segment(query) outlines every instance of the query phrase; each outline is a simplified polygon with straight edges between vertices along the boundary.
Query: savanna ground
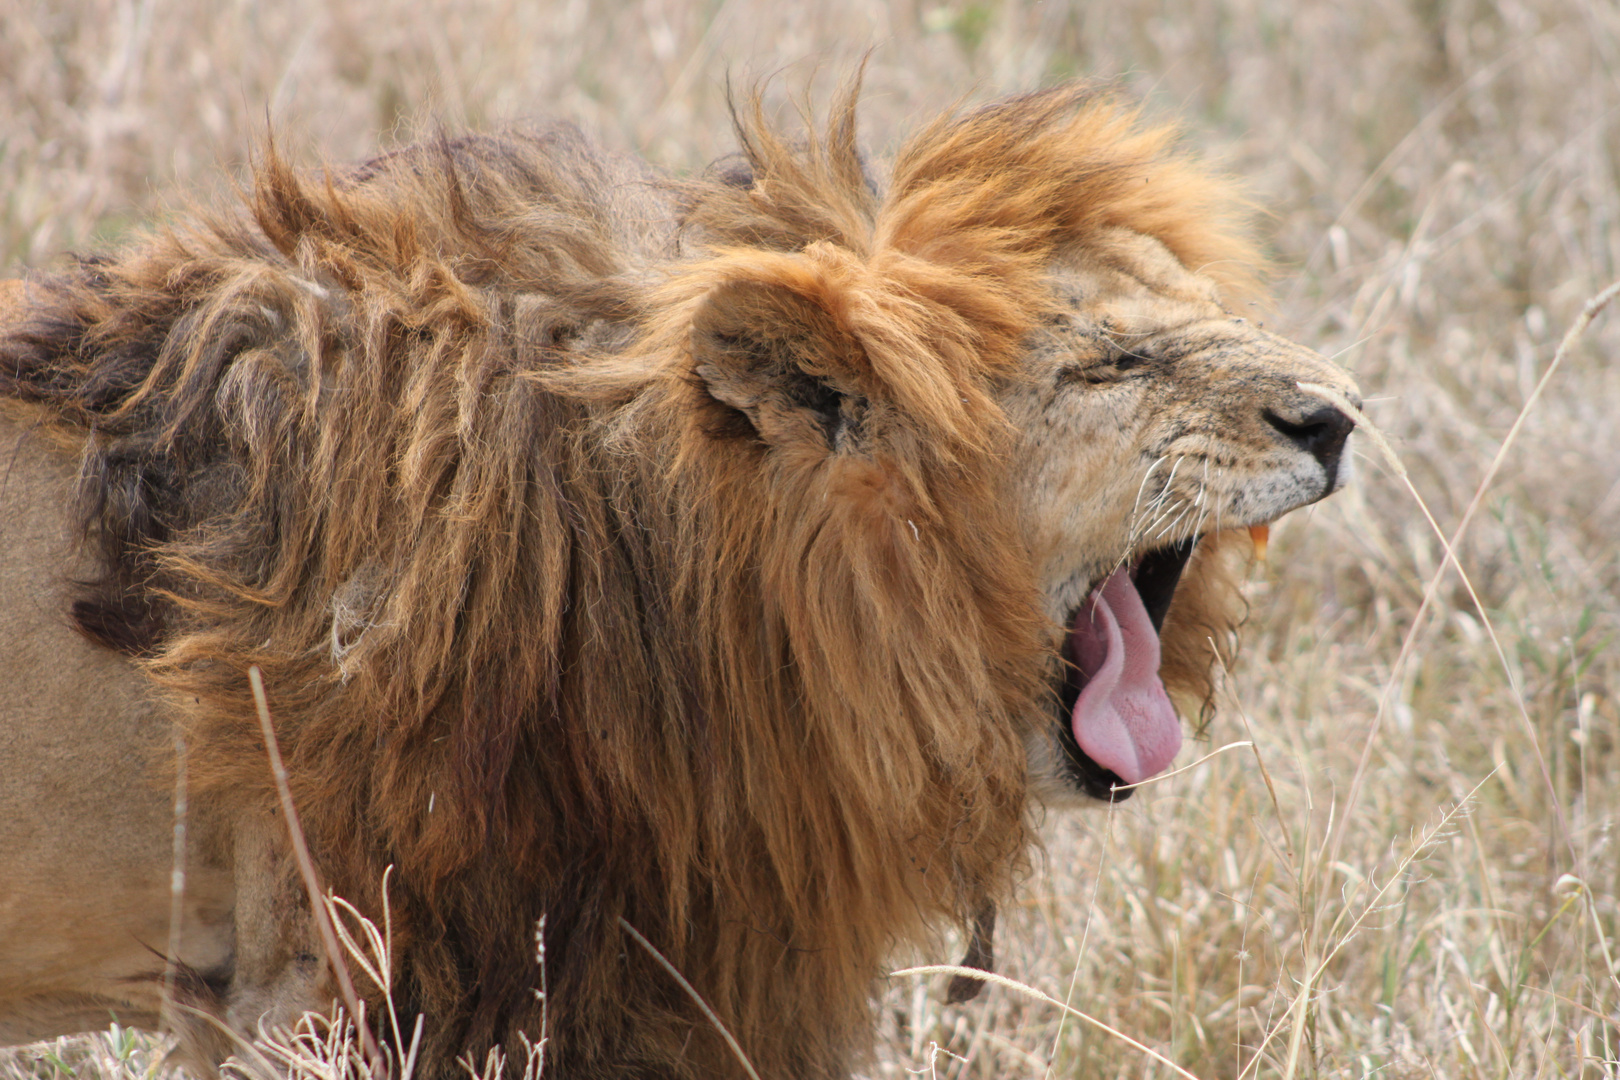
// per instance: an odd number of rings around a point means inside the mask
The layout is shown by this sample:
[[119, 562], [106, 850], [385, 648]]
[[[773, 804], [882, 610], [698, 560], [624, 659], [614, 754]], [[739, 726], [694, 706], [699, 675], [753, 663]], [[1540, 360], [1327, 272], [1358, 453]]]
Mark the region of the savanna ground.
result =
[[[864, 135], [877, 148], [938, 107], [1080, 74], [1114, 77], [1155, 114], [1185, 116], [1191, 140], [1251, 182], [1278, 265], [1276, 306], [1262, 318], [1347, 365], [1442, 533], [1453, 534], [1493, 471], [1456, 550], [1467, 579], [1442, 565], [1444, 546], [1407, 485], [1363, 436], [1357, 487], [1282, 524], [1254, 578], [1245, 650], [1199, 753], [1252, 739], [1108, 812], [1050, 821], [1046, 851], [999, 934], [1001, 970], [1138, 1039], [1196, 1077], [1620, 1077], [1620, 855], [1620, 423], [1620, 309], [1602, 315], [1549, 375], [1557, 343], [1587, 300], [1620, 274], [1620, 9], [1605, 0], [1176, 0], [1071, 4], [994, 0], [878, 5], [867, 0], [564, 0], [418, 3], [213, 0], [6, 0], [0, 3], [0, 269], [8, 275], [111, 240], [178, 203], [175, 192], [227, 191], [269, 124], [295, 160], [348, 160], [440, 128], [454, 131], [536, 114], [561, 114], [677, 170], [729, 151], [722, 78], [777, 73], [776, 93], [843, 73], [871, 46]], [[896, 977], [884, 1003], [886, 1040], [872, 1075], [1166, 1077], [1174, 1071], [1110, 1034], [1004, 987], [960, 1009], [941, 1005], [938, 980]], [[132, 1077], [164, 1072], [159, 1039], [117, 1031], [0, 1056], [3, 1077]]]

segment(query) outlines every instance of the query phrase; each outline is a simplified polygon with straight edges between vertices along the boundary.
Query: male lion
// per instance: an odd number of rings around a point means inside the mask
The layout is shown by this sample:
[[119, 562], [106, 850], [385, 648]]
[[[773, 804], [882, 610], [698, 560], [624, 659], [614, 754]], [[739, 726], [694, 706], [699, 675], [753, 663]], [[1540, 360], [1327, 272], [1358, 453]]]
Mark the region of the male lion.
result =
[[[314, 864], [327, 885], [375, 916], [390, 864], [395, 1005], [426, 1016], [425, 1074], [455, 1075], [454, 1057], [545, 1032], [550, 1075], [714, 1078], [743, 1068], [691, 996], [625, 928], [643, 934], [706, 1001], [764, 1078], [844, 1077], [871, 1047], [871, 992], [890, 952], [944, 923], [976, 928], [973, 960], [986, 964], [989, 923], [1032, 845], [1032, 806], [1111, 799], [1170, 765], [1182, 740], [1177, 711], [1204, 707], [1215, 650], [1229, 647], [1245, 527], [1262, 525], [1341, 486], [1351, 421], [1298, 384], [1355, 389], [1330, 363], [1231, 314], [1256, 262], [1227, 189], [1102, 94], [1067, 86], [936, 119], [878, 176], [856, 150], [853, 92], [819, 133], [790, 142], [745, 108], [739, 157], [685, 182], [599, 150], [568, 126], [439, 142], [312, 178], [267, 153], [247, 207], [159, 230], [123, 250], [9, 286], [0, 343], [6, 458], [0, 509], [5, 741], [0, 756], [0, 1038], [23, 1041], [104, 1024], [176, 1024], [191, 1062], [209, 1069], [242, 1033], [327, 1005], [334, 993], [278, 805], [246, 673], [260, 667]], [[534, 937], [542, 918], [548, 995], [537, 1001]]]

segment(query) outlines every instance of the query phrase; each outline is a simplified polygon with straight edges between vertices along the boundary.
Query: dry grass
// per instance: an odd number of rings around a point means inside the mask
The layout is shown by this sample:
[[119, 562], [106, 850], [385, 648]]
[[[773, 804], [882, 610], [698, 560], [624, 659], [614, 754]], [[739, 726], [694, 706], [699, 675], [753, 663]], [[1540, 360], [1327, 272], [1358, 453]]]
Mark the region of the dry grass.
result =
[[[1046, 858], [999, 935], [1003, 971], [1140, 1040], [1197, 1077], [1612, 1077], [1620, 1075], [1620, 859], [1615, 850], [1620, 798], [1620, 396], [1620, 317], [1600, 316], [1527, 409], [1563, 331], [1620, 266], [1620, 9], [1601, 0], [1176, 0], [1078, 5], [1010, 0], [795, 5], [752, 0], [217, 4], [209, 0], [12, 0], [0, 14], [0, 263], [14, 272], [163, 212], [167, 192], [222, 186], [270, 122], [299, 155], [350, 159], [440, 124], [454, 130], [530, 113], [561, 113], [675, 168], [691, 167], [728, 149], [720, 78], [789, 69], [786, 83], [836, 74], [873, 43], [867, 137], [881, 147], [913, 117], [968, 92], [987, 95], [1074, 73], [1118, 74], [1155, 109], [1185, 113], [1199, 143], [1221, 149], [1268, 209], [1282, 272], [1275, 323], [1351, 367], [1442, 532], [1454, 533], [1516, 420], [1523, 423], [1456, 548], [1478, 607], [1407, 487], [1374, 456], [1362, 456], [1360, 487], [1283, 523], [1253, 584], [1251, 629], [1211, 743], [1253, 739], [1109, 812], [1051, 821]], [[1173, 1072], [1101, 1030], [1005, 987], [954, 1009], [921, 977], [896, 978], [883, 1005], [888, 1037], [873, 1075], [1163, 1077]], [[136, 1077], [156, 1071], [151, 1041], [118, 1033], [11, 1053], [0, 1075]]]

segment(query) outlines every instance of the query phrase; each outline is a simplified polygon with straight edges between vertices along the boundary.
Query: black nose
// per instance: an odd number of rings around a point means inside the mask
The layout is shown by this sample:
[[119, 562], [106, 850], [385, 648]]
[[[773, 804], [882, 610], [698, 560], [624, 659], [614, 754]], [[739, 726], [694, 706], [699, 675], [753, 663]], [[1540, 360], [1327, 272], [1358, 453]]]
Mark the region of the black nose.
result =
[[1328, 490], [1333, 490], [1339, 463], [1347, 438], [1355, 426], [1355, 422], [1338, 409], [1330, 405], [1323, 405], [1297, 421], [1291, 421], [1268, 409], [1263, 412], [1265, 420], [1296, 446], [1312, 456], [1324, 467], [1328, 480]]

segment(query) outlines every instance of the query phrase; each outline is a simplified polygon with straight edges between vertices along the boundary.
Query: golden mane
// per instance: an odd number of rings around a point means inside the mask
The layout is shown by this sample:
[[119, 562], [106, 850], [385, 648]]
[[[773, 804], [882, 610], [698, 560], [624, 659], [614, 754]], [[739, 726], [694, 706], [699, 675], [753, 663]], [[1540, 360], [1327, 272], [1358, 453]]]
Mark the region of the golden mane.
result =
[[[626, 945], [619, 918], [644, 933], [703, 994], [767, 1076], [841, 1076], [871, 1042], [870, 991], [890, 951], [1007, 894], [1031, 844], [1023, 735], [1048, 713], [1054, 641], [1005, 492], [1011, 433], [995, 389], [1015, 375], [1023, 340], [1052, 303], [1044, 277], [1055, 254], [1118, 226], [1158, 238], [1187, 266], [1241, 292], [1259, 262], [1228, 186], [1170, 150], [1173, 135], [1087, 87], [1070, 85], [939, 118], [904, 145], [880, 187], [856, 151], [854, 93], [838, 102], [825, 129], [794, 143], [765, 123], [757, 97], [740, 112], [741, 164], [676, 183], [599, 152], [568, 127], [444, 141], [310, 179], [267, 150], [247, 215], [209, 216], [39, 282], [31, 321], [4, 337], [0, 392], [39, 404], [86, 441], [86, 525], [108, 568], [74, 608], [86, 634], [138, 657], [180, 718], [194, 797], [234, 815], [269, 812], [275, 800], [244, 672], [260, 666], [312, 850], [328, 885], [372, 911], [384, 867], [393, 863], [400, 1003], [430, 1017], [430, 1061], [447, 1075], [455, 1055], [538, 1028], [531, 936], [545, 916], [552, 1054], [567, 1074], [732, 1075], [730, 1054], [651, 958]], [[1210, 633], [1226, 642], [1233, 594], [1215, 555], [1199, 557], [1166, 631], [1166, 679], [1193, 701], [1207, 697]], [[834, 431], [841, 397], [866, 401], [865, 454], [834, 457], [801, 430], [819, 414]]]

